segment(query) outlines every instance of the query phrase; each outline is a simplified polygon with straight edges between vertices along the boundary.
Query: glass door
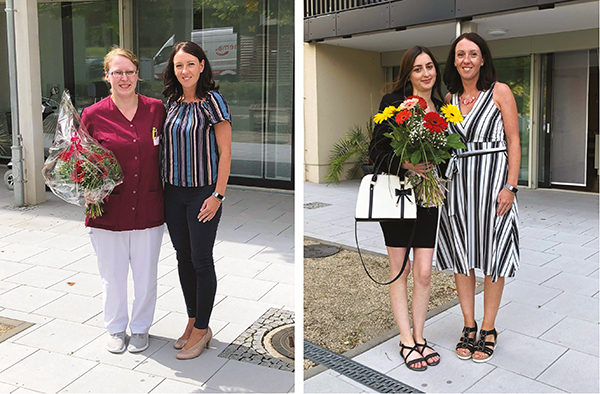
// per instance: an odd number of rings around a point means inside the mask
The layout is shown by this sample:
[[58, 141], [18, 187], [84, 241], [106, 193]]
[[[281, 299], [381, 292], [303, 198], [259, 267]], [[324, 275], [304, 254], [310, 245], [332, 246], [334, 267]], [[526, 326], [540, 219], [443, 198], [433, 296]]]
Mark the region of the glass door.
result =
[[518, 114], [519, 128], [519, 133], [521, 148], [521, 162], [519, 174], [519, 185], [528, 185], [529, 175], [529, 156], [530, 134], [530, 102], [531, 57], [521, 57], [501, 59], [494, 59], [494, 65], [496, 69], [499, 81], [505, 83], [510, 87], [516, 101]]

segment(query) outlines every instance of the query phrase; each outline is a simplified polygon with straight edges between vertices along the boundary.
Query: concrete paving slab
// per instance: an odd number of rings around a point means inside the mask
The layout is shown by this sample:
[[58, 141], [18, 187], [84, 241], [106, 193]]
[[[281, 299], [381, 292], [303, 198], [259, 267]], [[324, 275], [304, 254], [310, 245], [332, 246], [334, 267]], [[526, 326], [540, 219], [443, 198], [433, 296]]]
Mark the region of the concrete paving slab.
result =
[[544, 286], [558, 289], [567, 292], [587, 296], [591, 296], [599, 290], [599, 279], [595, 278], [572, 274], [570, 273], [563, 272], [542, 283]]
[[532, 337], [538, 337], [562, 320], [566, 316], [554, 312], [539, 308], [525, 305], [514, 302], [511, 302], [499, 311], [495, 326], [509, 329], [515, 332], [523, 334]]
[[252, 245], [239, 243], [228, 241], [224, 241], [215, 246], [214, 251], [214, 256], [230, 256], [240, 258], [250, 259], [266, 247], [263, 245]]
[[54, 268], [39, 266], [33, 266], [32, 268], [14, 275], [5, 279], [5, 281], [23, 285], [45, 289], [50, 287], [58, 283], [66, 280], [74, 275], [75, 273]]
[[556, 259], [542, 266], [543, 268], [547, 268], [573, 274], [586, 276], [598, 269], [599, 263], [597, 260], [589, 259], [574, 259], [568, 256], [561, 256]]
[[258, 273], [255, 277], [257, 279], [282, 283], [293, 285], [294, 283], [295, 269], [293, 264], [272, 263]]
[[256, 261], [232, 257], [230, 256], [224, 256], [215, 263], [215, 268], [218, 274], [233, 274], [241, 277], [254, 278], [263, 270], [271, 265], [271, 263], [260, 261]]
[[[90, 388], [94, 388], [92, 392], [99, 393], [113, 393], [117, 392], [126, 393], [147, 393], [160, 383], [164, 378], [108, 365], [100, 364], [86, 373], [74, 382], [65, 387], [60, 393], [82, 393], [90, 391]], [[107, 376], [111, 376], [111, 379], [106, 379]]]
[[[568, 350], [567, 348], [535, 338], [512, 331], [507, 329], [498, 334], [498, 344], [492, 359], [488, 363], [509, 371], [534, 379], [536, 378], [543, 372]], [[523, 349], [527, 349], [527, 353], [533, 357], [522, 357]]]
[[[18, 232], [23, 231], [22, 229], [14, 227], [4, 225], [0, 225], [0, 242], [5, 237]], [[0, 220], [2, 219], [2, 215], [0, 215]]]
[[97, 274], [91, 274], [79, 272], [73, 275], [69, 276], [68, 281], [64, 280], [50, 287], [48, 289], [57, 291], [94, 297], [99, 296], [102, 292], [102, 288], [100, 276]]
[[548, 385], [509, 371], [500, 368], [496, 368], [466, 391], [466, 393], [564, 393], [564, 391]]
[[257, 301], [268, 292], [275, 287], [276, 283], [272, 282], [232, 275], [226, 275], [218, 281], [217, 292], [222, 295]]
[[149, 341], [149, 347], [145, 351], [137, 353], [131, 353], [127, 351], [117, 354], [108, 352], [106, 348], [106, 343], [109, 337], [107, 332], [103, 329], [103, 334], [99, 336], [92, 341], [73, 353], [73, 356], [79, 358], [96, 362], [101, 364], [110, 365], [130, 370], [141, 364], [145, 360], [164, 347], [169, 345], [166, 339], [156, 337], [151, 335]]
[[19, 285], [15, 283], [11, 283], [0, 281], [0, 294], [2, 294], [15, 288], [19, 286]]
[[26, 270], [31, 269], [34, 265], [24, 263], [7, 261], [5, 260], [0, 260], [0, 280], [3, 280]]
[[593, 356], [598, 357], [599, 351], [599, 347], [598, 326], [597, 322], [591, 322], [569, 317], [567, 317], [542, 335], [540, 339], [582, 352]]
[[214, 307], [212, 317], [217, 320], [228, 321], [233, 323], [237, 323], [241, 325], [249, 326], [271, 307], [279, 307], [275, 305], [258, 301], [252, 301], [245, 299], [229, 296]]
[[279, 393], [289, 391], [293, 385], [293, 373], [249, 364], [244, 362], [234, 361], [228, 361], [225, 365], [216, 372], [206, 383], [207, 387], [224, 392], [254, 391], [265, 393]]
[[71, 251], [53, 249], [49, 249], [44, 252], [23, 260], [24, 263], [40, 266], [44, 266], [54, 268], [62, 268], [88, 256], [88, 254], [78, 249]]
[[396, 368], [388, 373], [389, 376], [425, 392], [434, 393], [458, 393], [463, 392], [492, 371], [494, 367], [488, 363], [482, 364], [476, 364], [469, 360], [461, 360], [456, 357], [454, 352], [440, 347], [436, 348], [442, 361], [437, 366], [429, 368], [425, 371], [417, 373], [411, 371], [403, 365]]
[[64, 293], [48, 289], [44, 289], [27, 286], [21, 286], [4, 293], [0, 295], [0, 305], [1, 305], [8, 309], [13, 309], [18, 311], [31, 312], [61, 297]]
[[549, 241], [577, 246], [583, 246], [592, 241], [598, 238], [590, 235], [581, 235], [569, 233], [558, 232], [543, 239], [546, 241]]
[[541, 266], [553, 260], [554, 260], [560, 256], [560, 254], [551, 254], [553, 253], [535, 251], [527, 249], [520, 250], [520, 258], [521, 262], [529, 264], [536, 266]]
[[18, 387], [0, 382], [0, 392], [5, 393], [11, 393], [16, 392], [14, 391], [18, 389]]
[[51, 248], [60, 250], [73, 251], [85, 245], [89, 244], [89, 236], [82, 236], [65, 234], [61, 234], [52, 238], [40, 243], [38, 246], [47, 248]]
[[516, 274], [515, 278], [520, 281], [527, 282], [538, 285], [558, 275], [561, 271], [552, 269], [550, 268], [546, 268], [547, 264], [543, 266], [538, 266], [521, 262], [520, 267]]
[[[529, 283], [519, 280], [515, 280], [505, 286], [502, 296], [503, 299], [534, 307], [538, 307], [547, 303], [561, 294], [562, 294], [562, 291], [557, 289], [549, 288], [542, 286], [533, 286]], [[520, 271], [519, 273], [519, 279], [520, 277]]]
[[69, 355], [86, 345], [105, 333], [107, 331], [95, 327], [85, 326], [71, 322], [56, 319], [50, 322], [15, 341], [15, 343], [46, 350], [61, 354]]
[[521, 250], [525, 249], [543, 252], [557, 246], [561, 243], [555, 240], [554, 240], [529, 238], [525, 236], [520, 236], [520, 246]]
[[[353, 360], [364, 365], [366, 365], [375, 370], [385, 374], [404, 363], [399, 354], [399, 337], [394, 337], [371, 349], [353, 358]], [[431, 346], [434, 346], [430, 343]]]
[[544, 310], [551, 311], [563, 315], [569, 316], [594, 323], [598, 323], [599, 319], [599, 300], [590, 296], [586, 296], [565, 292], [541, 307]]
[[3, 371], [34, 353], [39, 349], [6, 341], [0, 343], [0, 372]]
[[153, 389], [152, 389], [151, 393], [155, 394], [162, 393], [166, 394], [173, 393], [203, 393], [208, 392], [205, 387], [205, 386], [186, 383], [177, 381], [170, 379], [165, 379]]
[[273, 304], [278, 304], [284, 307], [289, 310], [294, 310], [295, 303], [294, 288], [293, 284], [282, 283], [278, 283], [262, 297], [257, 301]]
[[573, 245], [565, 244], [561, 243], [544, 251], [547, 253], [570, 256], [577, 259], [585, 259], [590, 257], [599, 251], [597, 248], [580, 246], [575, 248]]
[[65, 294], [64, 296], [36, 310], [35, 313], [41, 315], [74, 322], [78, 323], [82, 323], [101, 313], [102, 313], [102, 300], [91, 297], [72, 294]]
[[40, 392], [58, 392], [62, 389], [76, 380], [86, 372], [99, 365], [94, 362], [73, 357], [44, 350], [39, 350], [33, 354], [0, 373], [0, 381], [9, 384]]
[[31, 245], [25, 245], [28, 247], [23, 247], [23, 244], [18, 244], [10, 244], [0, 247], [0, 260], [6, 260], [16, 262], [20, 262], [28, 258], [43, 252], [47, 251], [47, 248], [43, 248]]
[[537, 380], [558, 388], [570, 393], [595, 393], [599, 392], [599, 361], [598, 357], [591, 356], [571, 349], [557, 361], [546, 370]]

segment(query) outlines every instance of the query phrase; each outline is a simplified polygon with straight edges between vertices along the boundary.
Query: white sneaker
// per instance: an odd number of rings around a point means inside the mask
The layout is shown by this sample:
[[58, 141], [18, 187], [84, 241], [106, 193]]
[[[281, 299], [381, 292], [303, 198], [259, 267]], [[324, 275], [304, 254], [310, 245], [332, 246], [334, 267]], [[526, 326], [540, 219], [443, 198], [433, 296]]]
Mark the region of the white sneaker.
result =
[[149, 336], [147, 332], [143, 334], [132, 334], [129, 343], [127, 350], [132, 353], [142, 352], [148, 348], [149, 344]]
[[126, 347], [126, 332], [118, 332], [120, 333], [111, 334], [107, 342], [106, 347], [109, 352], [114, 353], [121, 353], [125, 351]]

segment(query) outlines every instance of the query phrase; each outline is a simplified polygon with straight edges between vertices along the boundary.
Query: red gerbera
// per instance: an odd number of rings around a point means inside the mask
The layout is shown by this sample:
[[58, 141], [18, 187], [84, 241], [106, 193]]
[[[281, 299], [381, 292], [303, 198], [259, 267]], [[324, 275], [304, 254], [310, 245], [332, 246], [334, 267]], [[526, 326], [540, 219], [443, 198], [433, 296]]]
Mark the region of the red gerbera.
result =
[[419, 96], [411, 96], [406, 99], [411, 99], [416, 98], [419, 100], [418, 104], [420, 108], [424, 111], [426, 110], [427, 106], [426, 100]]
[[85, 173], [85, 171], [82, 165], [84, 161], [80, 160], [77, 160], [74, 165], [74, 170], [71, 176], [71, 178], [74, 182], [78, 183], [82, 181], [84, 177]]
[[72, 153], [73, 152], [67, 151], [63, 151], [58, 155], [58, 159], [62, 160], [63, 161], [67, 162], [71, 159]]
[[396, 122], [399, 124], [403, 124], [406, 120], [410, 118], [411, 114], [412, 113], [408, 110], [403, 110], [399, 112], [398, 112], [395, 118]]
[[97, 153], [92, 153], [88, 158], [89, 161], [94, 164], [97, 164], [103, 161], [103, 156]]
[[432, 132], [436, 133], [440, 133], [444, 131], [447, 127], [447, 123], [444, 118], [437, 113], [433, 112], [429, 112], [424, 115], [423, 120], [424, 121], [423, 126]]

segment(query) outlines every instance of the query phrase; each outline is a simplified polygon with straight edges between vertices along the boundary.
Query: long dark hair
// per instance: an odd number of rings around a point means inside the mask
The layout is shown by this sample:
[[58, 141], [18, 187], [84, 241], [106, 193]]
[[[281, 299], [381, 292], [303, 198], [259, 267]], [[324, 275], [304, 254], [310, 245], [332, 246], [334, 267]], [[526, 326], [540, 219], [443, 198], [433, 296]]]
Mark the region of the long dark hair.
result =
[[163, 95], [170, 101], [177, 101], [183, 94], [183, 89], [175, 74], [174, 67], [174, 56], [181, 50], [196, 57], [200, 62], [204, 59], [204, 69], [199, 78], [196, 88], [196, 96], [199, 98], [204, 98], [209, 90], [216, 90], [220, 89], [215, 84], [210, 64], [204, 52], [200, 46], [193, 42], [189, 41], [185, 41], [177, 43], [171, 52], [166, 66], [164, 72], [164, 84]]
[[496, 71], [494, 66], [490, 49], [485, 40], [476, 33], [468, 32], [461, 35], [453, 41], [447, 59], [444, 72], [443, 79], [450, 93], [455, 94], [455, 93], [462, 94], [464, 89], [460, 75], [454, 63], [456, 46], [461, 40], [466, 39], [476, 44], [479, 48], [481, 52], [483, 63], [480, 69], [479, 77], [476, 85], [477, 89], [483, 91], [488, 90], [497, 79]]
[[413, 46], [406, 51], [403, 56], [401, 61], [399, 73], [392, 86], [392, 92], [403, 95], [406, 97], [413, 95], [413, 87], [410, 78], [413, 68], [415, 60], [420, 54], [425, 53], [430, 57], [434, 65], [436, 73], [436, 79], [432, 91], [432, 99], [434, 94], [437, 93], [439, 99], [443, 101], [442, 99], [440, 71], [439, 65], [436, 59], [428, 48], [421, 46]]

